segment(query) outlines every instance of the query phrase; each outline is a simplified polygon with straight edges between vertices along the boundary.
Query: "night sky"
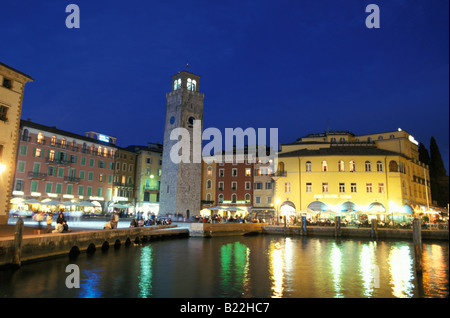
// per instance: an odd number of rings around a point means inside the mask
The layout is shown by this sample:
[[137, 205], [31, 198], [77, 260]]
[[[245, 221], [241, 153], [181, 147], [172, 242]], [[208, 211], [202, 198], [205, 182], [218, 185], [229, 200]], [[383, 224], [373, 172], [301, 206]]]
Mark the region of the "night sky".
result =
[[[35, 81], [27, 84], [23, 103], [22, 118], [83, 135], [85, 131], [92, 130], [118, 137], [118, 146], [163, 142], [166, 95], [171, 89], [171, 76], [189, 67], [189, 71], [201, 76], [200, 90], [205, 94], [204, 109], [204, 128], [278, 128], [279, 143], [288, 143], [308, 134], [323, 132], [327, 129], [352, 131], [355, 135], [392, 131], [400, 127], [410, 133], [428, 148], [431, 136], [435, 136], [448, 172], [449, 149], [449, 0], [333, 0], [301, 1], [193, 0], [147, 1], [17, 0], [2, 2], [0, 12], [0, 61], [33, 77]], [[80, 29], [66, 29], [66, 5], [76, 3], [81, 10]], [[380, 29], [367, 29], [365, 7], [372, 2], [380, 7]]]

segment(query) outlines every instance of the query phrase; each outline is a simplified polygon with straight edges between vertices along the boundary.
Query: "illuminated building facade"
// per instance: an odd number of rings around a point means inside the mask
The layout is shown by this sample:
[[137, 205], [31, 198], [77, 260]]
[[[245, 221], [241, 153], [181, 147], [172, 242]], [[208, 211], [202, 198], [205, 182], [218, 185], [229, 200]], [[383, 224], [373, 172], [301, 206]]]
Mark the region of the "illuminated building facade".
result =
[[162, 170], [162, 156], [163, 148], [161, 144], [157, 143], [150, 143], [146, 146], [128, 146], [126, 149], [135, 153], [136, 157], [135, 174], [135, 188], [136, 208], [138, 212], [148, 212], [157, 214], [159, 211], [160, 193], [160, 189]]
[[99, 138], [99, 133], [88, 132], [85, 136], [72, 133], [53, 127], [43, 125], [26, 120], [20, 120], [19, 141], [13, 189], [12, 193], [15, 199], [28, 199], [33, 198], [38, 200], [53, 199], [61, 202], [74, 201], [72, 202], [89, 201], [94, 202], [104, 210], [113, 199], [114, 160], [116, 151], [115, 138], [102, 135], [103, 139]]
[[429, 175], [428, 167], [421, 163], [418, 158], [418, 142], [407, 132], [400, 129], [390, 132], [357, 136], [348, 132], [328, 132], [308, 135], [292, 143], [283, 145], [278, 156], [278, 167], [275, 196], [278, 203], [277, 209], [284, 213], [289, 213], [293, 211], [330, 213], [348, 215], [352, 213], [389, 217], [400, 216], [410, 216], [427, 208], [431, 201]]
[[137, 156], [135, 152], [122, 148], [118, 147], [115, 153], [115, 165], [113, 183], [113, 196], [112, 200], [121, 204], [128, 204], [135, 205], [135, 193], [134, 193], [136, 165], [136, 160]]
[[31, 77], [15, 69], [0, 62], [0, 224], [6, 224], [8, 216], [15, 168], [15, 161], [18, 143], [18, 136], [24, 91], [26, 82], [33, 81]]
[[[171, 86], [172, 90], [166, 94], [166, 111], [163, 150], [163, 160], [161, 181], [160, 202], [160, 214], [164, 215], [169, 214], [182, 215], [189, 218], [190, 216], [198, 215], [201, 208], [201, 137], [203, 117], [203, 108], [204, 94], [200, 92], [200, 77], [187, 71], [183, 71], [172, 76]], [[170, 136], [175, 129], [175, 133], [182, 131], [190, 135], [181, 137], [189, 144], [189, 150], [184, 148], [185, 153], [182, 152], [183, 160], [179, 160], [171, 158], [171, 150], [179, 144], [179, 140], [175, 140]], [[195, 121], [199, 122], [199, 133], [200, 143], [194, 134], [194, 127]], [[199, 149], [193, 149], [196, 145]]]
[[208, 208], [213, 207], [216, 202], [216, 197], [217, 199], [216, 193], [217, 189], [216, 184], [217, 169], [217, 165], [214, 157], [204, 157], [202, 161], [202, 177], [201, 196], [202, 210]]

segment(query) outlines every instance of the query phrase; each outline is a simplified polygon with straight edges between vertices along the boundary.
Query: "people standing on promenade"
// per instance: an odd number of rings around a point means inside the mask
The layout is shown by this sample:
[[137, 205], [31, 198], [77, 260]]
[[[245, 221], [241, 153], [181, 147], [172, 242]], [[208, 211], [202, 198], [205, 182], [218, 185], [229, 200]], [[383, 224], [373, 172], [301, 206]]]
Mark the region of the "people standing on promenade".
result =
[[47, 233], [51, 233], [51, 227], [53, 218], [53, 214], [50, 212], [49, 212], [46, 219], [47, 225]]
[[111, 227], [112, 229], [116, 229], [119, 221], [119, 217], [118, 212], [113, 212], [111, 218]]

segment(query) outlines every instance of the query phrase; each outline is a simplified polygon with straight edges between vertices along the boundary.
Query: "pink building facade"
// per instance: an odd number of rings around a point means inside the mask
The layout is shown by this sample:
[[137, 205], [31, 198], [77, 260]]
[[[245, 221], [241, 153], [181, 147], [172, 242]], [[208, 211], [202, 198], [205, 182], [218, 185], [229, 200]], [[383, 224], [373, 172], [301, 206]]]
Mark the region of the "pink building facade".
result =
[[86, 136], [75, 134], [52, 127], [34, 123], [28, 120], [21, 120], [19, 135], [19, 141], [16, 160], [16, 168], [12, 192], [13, 199], [35, 199], [40, 201], [50, 199], [62, 202], [73, 201], [71, 202], [91, 201], [101, 205], [103, 209], [111, 202], [113, 195], [114, 165], [114, 156], [117, 149], [115, 145], [115, 138], [90, 132], [86, 133]]

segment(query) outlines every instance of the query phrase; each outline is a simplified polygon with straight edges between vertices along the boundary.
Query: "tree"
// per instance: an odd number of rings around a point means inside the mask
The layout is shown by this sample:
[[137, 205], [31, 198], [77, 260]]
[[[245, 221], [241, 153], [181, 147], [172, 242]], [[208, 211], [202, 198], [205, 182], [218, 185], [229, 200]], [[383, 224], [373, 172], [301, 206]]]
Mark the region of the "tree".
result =
[[419, 152], [419, 161], [429, 166], [430, 164], [430, 160], [431, 160], [427, 149], [426, 148], [423, 144], [424, 143], [420, 143], [419, 146], [418, 150]]
[[449, 185], [448, 183], [449, 179], [435, 138], [431, 136], [430, 145], [430, 178], [431, 192], [432, 198], [436, 201], [438, 206], [446, 207], [448, 203], [449, 189]]

